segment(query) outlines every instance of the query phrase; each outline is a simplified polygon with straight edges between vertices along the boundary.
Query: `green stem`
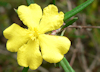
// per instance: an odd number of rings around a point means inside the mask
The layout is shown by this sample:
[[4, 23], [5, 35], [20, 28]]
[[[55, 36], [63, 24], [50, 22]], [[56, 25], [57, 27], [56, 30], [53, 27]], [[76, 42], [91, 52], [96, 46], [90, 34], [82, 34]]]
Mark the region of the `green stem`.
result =
[[60, 36], [63, 36], [65, 32], [65, 30], [63, 30]]
[[53, 4], [55, 5], [56, 1], [57, 0], [53, 0]]
[[85, 8], [95, 0], [87, 0], [87, 1], [80, 5], [70, 11], [65, 13], [64, 17], [64, 21], [68, 19], [76, 14]]
[[70, 72], [63, 61], [64, 60], [60, 61], [60, 64], [62, 68], [63, 68], [65, 72]]
[[30, 67], [24, 67], [22, 71], [23, 72], [27, 72], [29, 68]]

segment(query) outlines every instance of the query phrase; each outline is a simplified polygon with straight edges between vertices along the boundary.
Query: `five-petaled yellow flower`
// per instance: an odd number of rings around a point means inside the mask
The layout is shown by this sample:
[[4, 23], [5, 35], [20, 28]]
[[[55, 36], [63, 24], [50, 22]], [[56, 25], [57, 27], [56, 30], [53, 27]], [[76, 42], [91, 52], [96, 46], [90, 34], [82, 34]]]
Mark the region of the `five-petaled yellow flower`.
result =
[[51, 63], [55, 63], [60, 62], [63, 58], [65, 53], [66, 54], [68, 51], [70, 46], [70, 42], [69, 39], [63, 36], [58, 36], [48, 35], [44, 34], [49, 31], [55, 30], [61, 27], [63, 23], [64, 14], [63, 12], [59, 12], [58, 14], [58, 10], [57, 7], [53, 5], [49, 5], [43, 9], [43, 13], [42, 15], [42, 10], [40, 6], [36, 4], [30, 4], [32, 5], [28, 6], [23, 5], [19, 6], [17, 11], [20, 19], [28, 28], [28, 29], [23, 28], [18, 25], [14, 23], [11, 26], [4, 30], [3, 35], [4, 33], [5, 38], [7, 38], [8, 39], [7, 44], [7, 50], [11, 51], [12, 52], [17, 52], [17, 60], [19, 65], [21, 66], [28, 67], [33, 70], [38, 68], [42, 63], [43, 59], [48, 62]]

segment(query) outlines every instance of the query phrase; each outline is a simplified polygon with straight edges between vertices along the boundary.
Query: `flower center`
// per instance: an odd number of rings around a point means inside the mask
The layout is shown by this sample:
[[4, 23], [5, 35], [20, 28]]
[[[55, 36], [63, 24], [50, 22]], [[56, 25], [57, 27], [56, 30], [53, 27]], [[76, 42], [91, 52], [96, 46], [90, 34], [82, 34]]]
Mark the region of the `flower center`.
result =
[[29, 36], [32, 40], [36, 40], [38, 38], [39, 34], [39, 32], [37, 28], [35, 28], [30, 30], [29, 31]]

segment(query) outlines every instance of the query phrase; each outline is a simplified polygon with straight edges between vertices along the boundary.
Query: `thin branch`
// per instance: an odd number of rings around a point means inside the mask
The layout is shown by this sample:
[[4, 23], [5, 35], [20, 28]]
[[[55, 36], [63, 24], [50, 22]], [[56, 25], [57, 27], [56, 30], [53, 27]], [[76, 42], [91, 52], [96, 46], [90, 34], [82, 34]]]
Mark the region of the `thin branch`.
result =
[[73, 50], [73, 54], [70, 62], [70, 66], [72, 66], [75, 60], [77, 51], [77, 48]]
[[71, 25], [66, 28], [78, 28], [82, 29], [91, 28], [100, 28], [100, 26], [73, 26]]

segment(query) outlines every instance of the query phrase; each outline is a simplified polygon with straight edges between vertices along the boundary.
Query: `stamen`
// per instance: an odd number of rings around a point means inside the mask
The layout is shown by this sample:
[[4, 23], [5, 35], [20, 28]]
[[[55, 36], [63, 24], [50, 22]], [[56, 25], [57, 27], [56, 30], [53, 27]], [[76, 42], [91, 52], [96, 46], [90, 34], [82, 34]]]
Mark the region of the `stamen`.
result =
[[36, 28], [29, 30], [29, 36], [32, 40], [36, 40], [38, 38], [39, 32], [37, 28]]

